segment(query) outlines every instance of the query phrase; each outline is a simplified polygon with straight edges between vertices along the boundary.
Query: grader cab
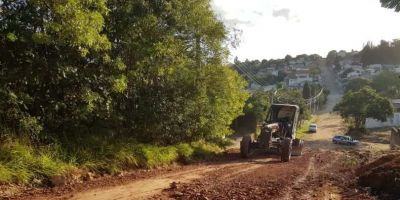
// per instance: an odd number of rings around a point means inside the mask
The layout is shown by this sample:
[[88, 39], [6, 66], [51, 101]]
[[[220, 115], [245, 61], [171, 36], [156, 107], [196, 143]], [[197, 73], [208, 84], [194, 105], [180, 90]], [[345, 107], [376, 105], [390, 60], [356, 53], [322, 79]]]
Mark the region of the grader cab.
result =
[[256, 140], [253, 140], [251, 136], [247, 135], [242, 138], [240, 145], [240, 152], [242, 157], [246, 158], [250, 156], [258, 150], [270, 153], [273, 152], [280, 154], [281, 161], [286, 162], [290, 160], [291, 156], [301, 156], [303, 148], [304, 142], [296, 138], [296, 130], [298, 119], [300, 113], [300, 109], [298, 105], [280, 104], [273, 104], [270, 108], [266, 120], [262, 123], [261, 128], [261, 132], [258, 136]]

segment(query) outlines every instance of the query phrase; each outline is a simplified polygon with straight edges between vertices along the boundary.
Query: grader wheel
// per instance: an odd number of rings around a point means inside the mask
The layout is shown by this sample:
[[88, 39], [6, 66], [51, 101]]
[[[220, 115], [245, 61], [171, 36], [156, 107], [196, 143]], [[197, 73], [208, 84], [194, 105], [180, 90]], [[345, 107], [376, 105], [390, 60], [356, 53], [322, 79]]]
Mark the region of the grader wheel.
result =
[[251, 136], [246, 135], [248, 136], [243, 136], [243, 137], [240, 143], [240, 149], [241, 157], [246, 158], [248, 158], [250, 155], [250, 146], [252, 141]]
[[290, 138], [285, 138], [282, 143], [281, 146], [281, 161], [284, 162], [288, 162], [290, 160], [292, 151], [292, 139]]

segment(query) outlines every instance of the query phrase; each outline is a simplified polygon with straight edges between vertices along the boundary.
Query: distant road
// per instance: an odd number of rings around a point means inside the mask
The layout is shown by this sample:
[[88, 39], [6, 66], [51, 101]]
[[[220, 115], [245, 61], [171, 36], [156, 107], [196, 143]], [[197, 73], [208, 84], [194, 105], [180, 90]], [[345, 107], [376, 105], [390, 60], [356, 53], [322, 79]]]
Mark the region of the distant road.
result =
[[325, 65], [325, 63], [320, 67], [322, 72], [321, 74], [323, 83], [322, 83], [330, 92], [327, 103], [322, 110], [319, 111], [318, 114], [322, 114], [324, 113], [331, 112], [336, 103], [338, 103], [343, 95], [343, 92], [339, 85], [337, 84], [336, 79], [336, 75], [334, 71], [330, 68]]

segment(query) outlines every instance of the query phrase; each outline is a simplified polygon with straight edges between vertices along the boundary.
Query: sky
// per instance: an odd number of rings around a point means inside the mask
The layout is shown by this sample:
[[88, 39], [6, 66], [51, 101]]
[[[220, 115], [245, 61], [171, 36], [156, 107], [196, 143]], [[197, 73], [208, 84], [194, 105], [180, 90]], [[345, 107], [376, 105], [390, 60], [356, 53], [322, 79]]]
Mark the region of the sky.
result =
[[219, 19], [223, 21], [229, 30], [240, 29], [239, 33], [240, 42], [237, 48], [231, 48], [231, 53], [230, 60], [237, 56], [239, 60], [250, 59], [272, 59], [283, 58], [287, 55], [295, 56], [301, 54], [318, 54], [325, 57], [330, 50], [361, 50], [364, 44], [371, 40], [374, 44], [379, 44], [380, 40], [391, 40], [400, 38], [400, 14], [391, 9], [381, 8], [379, 0], [257, 0], [212, 0], [212, 7], [215, 11]]

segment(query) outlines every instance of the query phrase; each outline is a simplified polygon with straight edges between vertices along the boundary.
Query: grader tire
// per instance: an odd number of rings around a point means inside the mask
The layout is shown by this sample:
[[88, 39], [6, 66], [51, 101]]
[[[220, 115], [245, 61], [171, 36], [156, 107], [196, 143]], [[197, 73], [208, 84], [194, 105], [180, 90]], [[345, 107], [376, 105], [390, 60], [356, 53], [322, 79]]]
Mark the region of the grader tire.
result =
[[248, 158], [250, 155], [250, 146], [252, 141], [251, 140], [251, 136], [243, 136], [243, 137], [240, 143], [240, 149], [241, 157], [244, 158]]
[[292, 146], [292, 139], [290, 138], [285, 138], [282, 143], [281, 148], [281, 161], [284, 162], [289, 162], [290, 158], [291, 158]]
[[303, 152], [304, 145], [304, 141], [299, 139], [295, 139], [294, 141], [293, 139], [292, 149], [293, 147], [292, 152], [292, 156], [302, 156]]

